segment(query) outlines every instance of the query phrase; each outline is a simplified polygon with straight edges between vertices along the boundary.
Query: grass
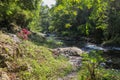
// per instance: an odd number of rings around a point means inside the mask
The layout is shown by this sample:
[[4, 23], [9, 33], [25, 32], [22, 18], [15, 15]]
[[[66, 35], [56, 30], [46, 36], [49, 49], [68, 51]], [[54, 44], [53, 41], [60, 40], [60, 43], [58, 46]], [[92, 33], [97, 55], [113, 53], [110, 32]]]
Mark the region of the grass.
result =
[[[54, 57], [51, 51], [47, 47], [43, 46], [37, 45], [34, 43], [30, 41], [22, 41], [21, 43], [17, 43], [13, 41], [13, 39], [9, 36], [1, 32], [0, 35], [1, 39], [0, 40], [1, 51], [0, 55], [1, 57], [1, 54], [8, 54], [9, 58], [9, 60], [7, 59], [1, 59], [1, 64], [5, 64], [7, 63], [7, 65], [5, 65], [5, 67], [0, 66], [1, 69], [6, 72], [10, 74], [11, 74], [15, 73], [17, 78], [18, 77], [21, 80], [55, 80], [59, 77], [61, 77], [65, 75], [71, 71], [72, 69], [71, 65], [68, 63], [67, 59], [66, 59], [63, 57], [54, 58]], [[6, 52], [2, 52], [5, 51], [1, 49], [3, 49], [4, 46]], [[14, 54], [14, 58], [13, 56]]]
[[[56, 58], [52, 52], [51, 53], [50, 48], [52, 48], [57, 47], [62, 45], [62, 43], [55, 41], [52, 38], [47, 41], [39, 42], [39, 38], [36, 43], [36, 41], [22, 41], [19, 43], [15, 42], [10, 36], [4, 33], [0, 32], [0, 69], [0, 73], [2, 72], [6, 72], [8, 76], [9, 76], [13, 79], [16, 80], [16, 78], [19, 78], [21, 80], [57, 80], [57, 78], [62, 77], [66, 75], [72, 71], [72, 67], [68, 62], [68, 61], [65, 57], [61, 56], [60, 56]], [[94, 51], [90, 53], [92, 54], [85, 54], [83, 60], [83, 64], [78, 73], [78, 80], [116, 80], [120, 80], [120, 71], [112, 69], [107, 69], [103, 68], [98, 65], [103, 59], [98, 53], [102, 53], [100, 52], [96, 52]], [[36, 38], [33, 35], [34, 39]], [[94, 73], [94, 76], [93, 75], [92, 73]], [[0, 75], [1, 77], [1, 73]], [[92, 78], [94, 77], [94, 79]]]
[[[62, 76], [69, 72], [70, 70], [71, 72], [71, 67], [69, 63], [63, 58], [62, 57], [58, 59], [58, 58], [56, 59], [54, 58], [52, 53], [45, 47], [39, 46], [37, 46], [30, 42], [24, 42], [28, 44], [25, 45], [29, 45], [27, 48], [27, 53], [25, 55], [27, 56], [24, 58], [27, 62], [31, 62], [28, 64], [31, 65], [32, 69], [33, 67], [33, 72], [31, 74], [31, 80], [37, 79], [36, 78], [40, 80], [44, 80], [56, 78], [60, 76]], [[26, 76], [25, 78], [24, 76], [25, 80], [27, 80]], [[27, 78], [30, 79], [30, 76]], [[25, 75], [24, 73], [23, 75]]]

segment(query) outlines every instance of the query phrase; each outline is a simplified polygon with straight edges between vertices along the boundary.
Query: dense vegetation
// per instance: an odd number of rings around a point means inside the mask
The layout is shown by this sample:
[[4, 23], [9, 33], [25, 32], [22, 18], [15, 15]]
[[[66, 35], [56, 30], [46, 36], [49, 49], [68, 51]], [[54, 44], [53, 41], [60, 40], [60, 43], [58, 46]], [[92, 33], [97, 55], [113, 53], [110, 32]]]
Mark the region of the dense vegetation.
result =
[[[0, 74], [0, 80], [17, 80], [17, 77], [20, 80], [46, 80], [50, 79], [54, 80], [59, 77], [64, 75], [71, 71], [71, 66], [64, 57], [61, 57], [55, 58], [52, 53], [47, 47], [39, 46], [35, 45], [33, 42], [27, 41], [17, 42], [16, 43], [12, 37], [6, 34], [3, 34], [1, 31], [0, 34], [0, 38], [1, 36], [0, 43]], [[5, 75], [9, 75], [10, 79], [6, 79], [6, 76], [2, 76], [2, 73], [5, 73]]]
[[116, 45], [117, 47], [120, 43], [119, 42], [120, 33], [119, 20], [120, 14], [119, 16], [120, 2], [119, 0], [105, 0], [107, 1], [101, 0], [56, 0], [56, 5], [49, 9], [49, 7], [42, 5], [42, 4], [41, 0], [32, 0], [28, 1], [18, 0], [7, 0], [3, 1], [1, 0], [0, 3], [0, 28], [4, 29], [6, 26], [8, 30], [11, 31], [14, 29], [22, 27], [28, 27], [32, 30], [36, 31], [48, 32], [50, 31], [55, 33], [59, 35], [73, 37], [85, 36], [89, 37], [94, 38], [95, 42], [97, 43], [101, 43], [104, 41], [108, 41], [105, 43], [114, 43], [111, 45]]
[[33, 30], [35, 30], [36, 27], [36, 30], [39, 29], [39, 22], [40, 16], [39, 14], [40, 10], [40, 6], [41, 0], [28, 0], [30, 1], [26, 0], [0, 0], [0, 28], [5, 29], [5, 28], [11, 32], [13, 30], [14, 32], [14, 28], [16, 30], [19, 28], [29, 27], [30, 28]]
[[[48, 9], [49, 12], [51, 16], [49, 16], [49, 20], [48, 22], [48, 17], [44, 21], [49, 23], [49, 27], [45, 29], [56, 33], [59, 35], [73, 37], [78, 37], [85, 36], [93, 38], [97, 42], [95, 43], [100, 43], [104, 41], [108, 41], [108, 45], [110, 41], [112, 43], [117, 46], [120, 44], [119, 41], [120, 34], [119, 19], [120, 15], [119, 14], [120, 4], [119, 0], [105, 0], [107, 1], [101, 0], [56, 0], [56, 5], [51, 8], [50, 10]], [[47, 23], [46, 26], [48, 25]], [[45, 17], [43, 18], [45, 19]]]
[[[101, 44], [104, 46], [120, 46], [120, 22], [119, 24], [120, 18], [120, 0], [56, 0], [56, 4], [50, 8], [46, 5], [43, 4], [42, 0], [0, 0], [0, 79], [10, 77], [4, 80], [56, 80], [60, 77], [62, 77], [66, 75], [72, 71], [74, 71], [73, 66], [68, 62], [69, 56], [66, 57], [56, 52], [60, 52], [59, 46], [65, 47], [67, 46], [64, 41], [60, 40], [54, 39], [55, 37], [48, 36], [52, 33], [60, 38], [64, 38], [69, 41], [70, 40], [75, 40], [75, 45], [78, 40], [81, 40], [79, 45], [84, 45], [82, 40], [91, 39], [90, 41], [94, 43]], [[101, 55], [103, 51], [93, 51], [88, 54], [84, 53], [83, 55], [76, 55], [82, 58], [82, 65], [76, 75], [77, 75], [78, 80], [120, 80], [120, 70], [110, 69], [111, 68], [106, 69], [101, 63], [105, 63], [106, 61]], [[58, 51], [54, 52], [54, 47]], [[47, 34], [41, 34], [45, 32]], [[118, 63], [120, 63], [119, 60], [118, 58]]]

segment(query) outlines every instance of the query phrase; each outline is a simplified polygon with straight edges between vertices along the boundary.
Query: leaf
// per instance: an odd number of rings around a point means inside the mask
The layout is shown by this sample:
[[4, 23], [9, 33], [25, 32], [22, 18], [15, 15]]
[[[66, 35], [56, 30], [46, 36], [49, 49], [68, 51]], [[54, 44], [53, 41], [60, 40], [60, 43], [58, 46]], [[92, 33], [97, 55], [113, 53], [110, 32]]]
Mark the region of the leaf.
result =
[[77, 14], [76, 10], [75, 12], [74, 10], [73, 15], [75, 15], [76, 17]]
[[12, 13], [13, 12], [9, 10], [5, 13], [8, 15], [11, 15]]
[[65, 23], [65, 28], [70, 28], [71, 26], [70, 22], [69, 24], [68, 22], [66, 25]]

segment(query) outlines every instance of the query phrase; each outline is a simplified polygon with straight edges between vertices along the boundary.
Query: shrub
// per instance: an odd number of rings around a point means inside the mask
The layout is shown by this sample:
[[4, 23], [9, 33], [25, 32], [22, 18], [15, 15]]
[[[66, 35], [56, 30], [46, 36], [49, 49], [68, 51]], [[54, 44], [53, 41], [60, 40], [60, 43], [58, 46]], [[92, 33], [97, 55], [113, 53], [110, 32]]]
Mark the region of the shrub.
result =
[[30, 35], [30, 31], [26, 30], [28, 29], [23, 28], [18, 34], [19, 37], [25, 40], [29, 39], [28, 38], [28, 35]]
[[81, 80], [120, 80], [120, 76], [119, 78], [120, 73], [117, 69], [117, 71], [113, 69], [112, 70], [108, 69], [105, 69], [102, 65], [101, 67], [101, 63], [104, 63], [105, 59], [104, 61], [104, 57], [103, 59], [100, 54], [103, 52], [100, 51], [93, 51], [88, 54], [83, 54], [83, 65], [81, 69], [78, 74], [78, 79]]

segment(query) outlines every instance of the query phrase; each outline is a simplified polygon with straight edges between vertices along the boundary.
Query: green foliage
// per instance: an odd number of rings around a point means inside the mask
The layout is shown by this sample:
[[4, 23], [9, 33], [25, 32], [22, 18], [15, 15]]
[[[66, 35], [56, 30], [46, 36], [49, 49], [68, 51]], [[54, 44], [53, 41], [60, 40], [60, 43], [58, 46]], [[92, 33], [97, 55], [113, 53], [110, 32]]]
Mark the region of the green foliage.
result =
[[119, 74], [120, 76], [120, 72], [113, 69], [113, 70], [108, 69], [104, 69], [104, 67], [100, 64], [103, 63], [105, 61], [104, 58], [101, 57], [101, 53], [103, 52], [95, 51], [91, 51], [93, 52], [88, 53], [90, 54], [86, 53], [88, 54], [83, 54], [83, 63], [82, 67], [79, 72], [78, 75], [78, 79], [81, 80], [119, 80], [120, 79]]
[[47, 44], [45, 45], [44, 46], [52, 48], [56, 48], [61, 47], [63, 46], [63, 42], [59, 40], [57, 40], [53, 37], [49, 37], [49, 38], [45, 43]]
[[99, 77], [98, 75], [97, 77], [97, 72], [98, 74], [97, 69], [99, 69], [99, 67], [100, 63], [104, 61], [104, 59], [100, 56], [101, 52], [91, 51], [93, 52], [91, 52], [88, 54], [84, 54], [84, 57], [85, 61], [83, 61], [83, 65], [87, 68], [89, 75], [88, 73], [89, 77], [87, 77], [91, 80], [99, 80], [98, 76]]
[[116, 34], [119, 35], [120, 35], [119, 25], [119, 7], [120, 9], [119, 2], [120, 4], [119, 0], [105, 0], [107, 1], [101, 0], [56, 0], [56, 5], [51, 8], [50, 11], [51, 15], [50, 28], [48, 29], [52, 29], [52, 32], [56, 32], [58, 35], [62, 35], [62, 36], [66, 33], [68, 34], [65, 36], [75, 36], [75, 37], [80, 35], [82, 36], [86, 36], [91, 37], [91, 36], [99, 43], [100, 43], [104, 40], [106, 40], [113, 39]]
[[50, 10], [48, 6], [43, 6], [42, 4], [40, 11], [40, 19], [41, 17], [40, 22], [41, 31], [44, 32], [49, 32], [49, 29], [48, 29], [50, 25], [50, 11], [49, 13]]
[[108, 23], [107, 32], [108, 32], [106, 36], [109, 38], [107, 39], [114, 39], [117, 35], [119, 39], [120, 35], [120, 26], [119, 28], [120, 24], [119, 22], [120, 18], [120, 10], [119, 12], [120, 6], [120, 1], [119, 0], [115, 0], [112, 2], [108, 4], [110, 5], [109, 9], [108, 18], [109, 16]]
[[67, 74], [72, 70], [72, 66], [67, 62], [69, 61], [62, 56], [60, 56], [57, 58], [55, 58], [51, 50], [51, 49], [39, 45], [39, 46], [34, 43], [30, 41], [24, 41], [26, 40], [19, 42], [21, 43], [17, 42], [17, 44], [13, 39], [13, 38], [8, 35], [1, 33], [0, 32], [0, 37], [3, 39], [0, 39], [0, 69], [5, 69], [5, 73], [6, 72], [10, 74], [15, 74], [17, 75], [11, 78], [14, 79], [16, 79], [16, 76], [21, 80], [55, 80], [59, 77], [61, 77]]
[[4, 0], [6, 1], [0, 1], [0, 26], [1, 26], [0, 28], [6, 28], [12, 32], [11, 29], [12, 27], [9, 25], [12, 23], [16, 24], [18, 26], [23, 28], [24, 27], [29, 27], [34, 30], [35, 28], [39, 26], [38, 21], [40, 19], [39, 15], [40, 16], [39, 14], [40, 10], [40, 4], [41, 0], [31, 0], [29, 1], [25, 0], [27, 1], [21, 0], [6, 0], [8, 1]]
[[87, 61], [91, 61], [89, 62], [95, 64], [98, 63], [103, 62], [105, 60], [99, 55], [103, 53], [100, 51], [91, 51], [89, 54], [85, 53], [87, 54], [83, 54], [84, 59], [89, 60]]
[[61, 0], [57, 0], [57, 4], [51, 9], [52, 20], [51, 23], [53, 24], [50, 24], [54, 27], [55, 31], [59, 33], [60, 34], [64, 31], [71, 33], [71, 34], [76, 36], [76, 31], [78, 36], [79, 34], [84, 35], [88, 35], [92, 33], [98, 28], [106, 28], [106, 24], [105, 26], [103, 23], [106, 18], [106, 15], [105, 14], [107, 9], [108, 3], [108, 1], [98, 0], [80, 0], [82, 1], [76, 0], [68, 0], [64, 1], [66, 0], [59, 1]]
[[26, 47], [26, 51], [28, 51], [24, 53], [26, 53], [24, 59], [23, 57], [23, 61], [27, 62], [30, 66], [30, 71], [23, 72], [19, 72], [21, 73], [20, 75], [23, 80], [37, 80], [35, 79], [41, 80], [54, 79], [52, 80], [59, 78], [57, 77], [63, 76], [69, 72], [70, 72], [72, 68], [68, 62], [67, 64], [67, 61], [62, 57], [58, 57], [60, 58], [55, 59], [52, 54], [46, 47], [38, 46], [37, 46], [30, 42], [25, 42], [23, 43], [27, 45], [25, 46], [29, 45], [31, 46]]
[[29, 36], [29, 40], [37, 45], [44, 46], [50, 48], [55, 48], [63, 46], [63, 42], [59, 40], [57, 40], [53, 37], [52, 36], [50, 37], [45, 37], [45, 34], [40, 33], [36, 32], [34, 32], [30, 35]]
[[65, 25], [66, 28], [70, 28], [72, 26], [69, 24], [70, 23], [66, 24]]

